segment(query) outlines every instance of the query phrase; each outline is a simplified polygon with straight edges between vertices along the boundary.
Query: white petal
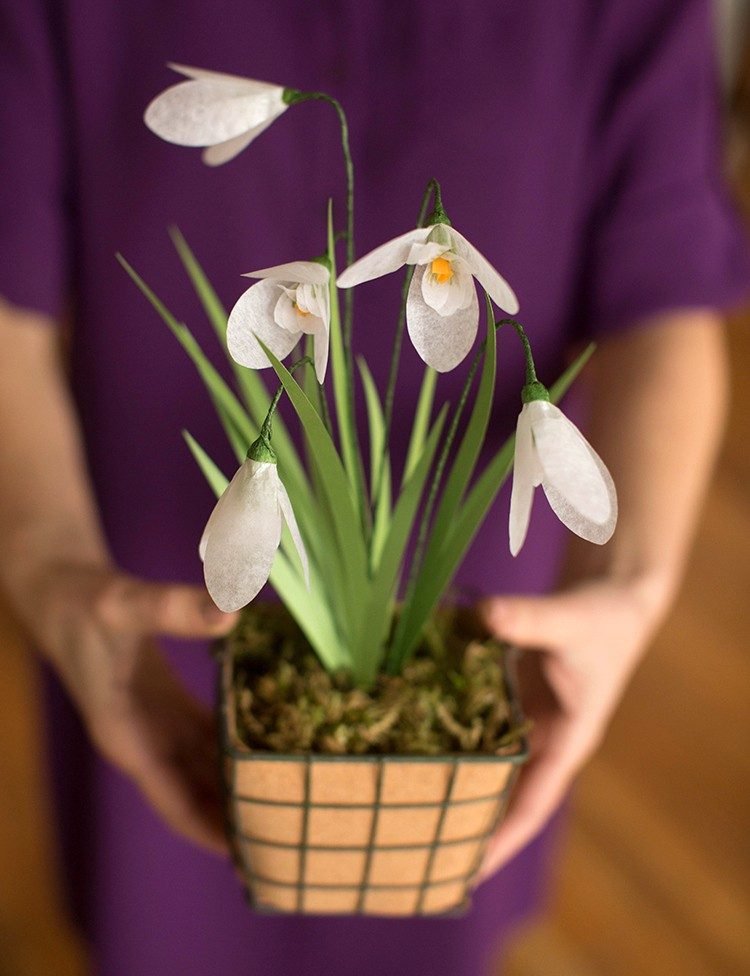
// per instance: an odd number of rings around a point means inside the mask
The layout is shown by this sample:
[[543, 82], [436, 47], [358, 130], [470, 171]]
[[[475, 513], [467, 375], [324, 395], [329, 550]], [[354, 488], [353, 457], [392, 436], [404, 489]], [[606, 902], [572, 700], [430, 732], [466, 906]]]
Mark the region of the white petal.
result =
[[274, 323], [274, 309], [279, 299], [279, 285], [272, 281], [261, 281], [249, 288], [239, 299], [229, 315], [227, 330], [227, 347], [232, 357], [240, 364], [255, 369], [270, 367], [270, 362], [257, 341], [257, 335], [280, 360], [288, 355], [300, 339], [301, 332], [290, 332]]
[[272, 85], [257, 90], [242, 80], [203, 78], [178, 83], [157, 96], [146, 109], [144, 120], [147, 126], [166, 141], [187, 146], [209, 146], [229, 141], [277, 117], [286, 107], [281, 97], [281, 90]]
[[421, 244], [413, 244], [407, 257], [406, 263], [412, 265], [427, 264], [439, 257], [449, 250], [449, 245], [428, 241], [427, 243]]
[[426, 304], [443, 316], [452, 315], [460, 309], [466, 308], [471, 304], [474, 291], [474, 284], [471, 275], [454, 268], [454, 274], [449, 282], [440, 283], [435, 275], [426, 267], [422, 280], [422, 294]]
[[211, 528], [207, 536], [204, 557], [204, 574], [207, 588], [216, 605], [227, 613], [238, 610], [252, 601], [267, 581], [280, 542], [281, 530], [281, 518], [278, 499], [279, 479], [275, 464], [246, 461], [235, 475], [219, 501], [209, 521]]
[[466, 238], [453, 228], [448, 228], [452, 243], [452, 249], [469, 264], [473, 274], [495, 303], [510, 315], [518, 314], [519, 306], [516, 296], [510, 286], [505, 280], [487, 260]]
[[515, 557], [523, 546], [527, 533], [532, 508], [535, 485], [539, 484], [538, 463], [535, 454], [528, 405], [524, 405], [519, 415], [517, 423], [514, 453], [513, 478], [509, 520], [509, 530], [510, 552]]
[[426, 363], [439, 372], [446, 372], [454, 368], [465, 358], [472, 346], [477, 335], [479, 314], [478, 303], [475, 289], [471, 288], [472, 298], [470, 304], [448, 316], [443, 316], [426, 304], [422, 295], [422, 278], [425, 273], [425, 266], [419, 266], [415, 271], [408, 294], [406, 315], [408, 331], [413, 344], [419, 355]]
[[574, 533], [591, 542], [603, 544], [612, 536], [617, 518], [617, 500], [614, 485], [607, 469], [575, 425], [554, 405], [537, 401], [529, 407], [534, 407], [531, 423], [536, 450], [543, 473], [542, 485], [549, 502], [559, 519]]
[[217, 166], [227, 162], [239, 155], [250, 143], [275, 121], [276, 116], [273, 117], [249, 130], [249, 131], [229, 140], [204, 149], [201, 158], [206, 165]]
[[278, 300], [274, 307], [273, 318], [276, 325], [280, 328], [291, 334], [298, 335], [302, 333], [301, 325], [303, 320], [298, 314], [295, 305], [294, 297], [294, 292], [282, 287], [284, 289], [280, 292]]
[[362, 282], [374, 279], [397, 270], [406, 263], [412, 244], [422, 242], [428, 237], [431, 227], [415, 229], [397, 237], [380, 246], [355, 262], [338, 277], [337, 284], [339, 288], [350, 288]]
[[309, 590], [310, 584], [308, 558], [288, 494], [283, 484], [279, 479], [278, 492], [278, 502], [279, 508], [288, 527], [293, 541], [299, 556], [303, 571], [306, 584]]
[[330, 274], [328, 268], [318, 262], [296, 261], [247, 273], [243, 276], [254, 278], [272, 279], [294, 283], [316, 284], [320, 285], [329, 284]]
[[313, 344], [314, 348], [314, 360], [316, 376], [319, 384], [323, 383], [326, 375], [329, 352], [330, 330], [328, 321], [321, 319], [321, 327], [314, 334]]
[[285, 88], [276, 84], [235, 75], [169, 62], [166, 66], [176, 72], [194, 80], [206, 79], [221, 82], [231, 83], [243, 86], [248, 92], [263, 93], [276, 92], [281, 97]]

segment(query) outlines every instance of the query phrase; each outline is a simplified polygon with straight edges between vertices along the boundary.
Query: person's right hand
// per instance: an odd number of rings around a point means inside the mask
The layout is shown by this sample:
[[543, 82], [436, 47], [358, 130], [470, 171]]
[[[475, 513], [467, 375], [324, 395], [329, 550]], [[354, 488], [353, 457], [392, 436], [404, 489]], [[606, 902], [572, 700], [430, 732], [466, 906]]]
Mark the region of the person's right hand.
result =
[[152, 638], [157, 634], [191, 638], [217, 637], [227, 633], [237, 619], [216, 609], [203, 587], [145, 582], [108, 567], [59, 564], [39, 570], [26, 588], [20, 611], [30, 632], [54, 666], [80, 710], [94, 744], [111, 761], [133, 779], [168, 824], [193, 841], [220, 854], [227, 852], [222, 813], [215, 723], [212, 712], [188, 694], [168, 666]]

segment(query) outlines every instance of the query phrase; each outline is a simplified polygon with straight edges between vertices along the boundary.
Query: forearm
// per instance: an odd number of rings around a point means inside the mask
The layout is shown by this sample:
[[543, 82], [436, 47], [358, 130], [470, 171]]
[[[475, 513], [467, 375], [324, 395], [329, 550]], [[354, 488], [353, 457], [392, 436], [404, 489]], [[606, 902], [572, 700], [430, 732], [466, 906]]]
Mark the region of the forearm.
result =
[[41, 316], [2, 304], [0, 310], [0, 509], [0, 581], [16, 603], [20, 592], [43, 561], [107, 563], [108, 557], [85, 464], [78, 423], [65, 379], [57, 330]]
[[668, 315], [603, 342], [592, 359], [589, 376], [590, 411], [589, 438], [609, 468], [618, 490], [619, 520], [613, 539], [601, 548], [572, 539], [564, 574], [566, 584], [598, 576], [621, 582], [638, 597], [657, 622], [668, 607], [681, 578], [700, 509], [713, 466], [725, 418], [727, 398], [727, 372], [723, 330], [717, 314], [705, 311], [687, 311]]

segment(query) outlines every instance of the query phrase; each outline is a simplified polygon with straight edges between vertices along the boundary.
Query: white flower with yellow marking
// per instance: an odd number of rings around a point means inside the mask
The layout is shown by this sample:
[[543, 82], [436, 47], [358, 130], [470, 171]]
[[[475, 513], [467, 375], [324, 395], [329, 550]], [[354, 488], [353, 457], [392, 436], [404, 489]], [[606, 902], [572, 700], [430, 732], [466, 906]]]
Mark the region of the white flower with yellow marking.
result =
[[315, 372], [320, 384], [325, 378], [328, 359], [330, 328], [330, 272], [323, 264], [311, 261], [299, 261], [248, 273], [244, 276], [263, 279], [243, 293], [229, 315], [227, 331], [227, 346], [232, 357], [240, 364], [255, 369], [262, 369], [271, 365], [259, 342], [258, 337], [279, 360], [287, 356], [305, 334], [313, 336]]
[[409, 290], [406, 309], [407, 328], [414, 347], [425, 362], [440, 373], [450, 371], [463, 361], [475, 341], [478, 329], [479, 313], [476, 290], [472, 279], [476, 279], [497, 305], [511, 315], [519, 309], [516, 297], [509, 285], [480, 252], [456, 230], [444, 222], [429, 226], [413, 230], [382, 245], [354, 263], [338, 277], [337, 283], [340, 288], [348, 288], [397, 270], [405, 265], [415, 265], [415, 270]]
[[523, 405], [517, 424], [509, 528], [511, 555], [517, 555], [525, 540], [529, 523], [535, 487], [541, 485], [552, 509], [567, 528], [582, 538], [597, 544], [605, 544], [613, 534], [617, 519], [617, 495], [612, 479], [605, 465], [575, 425], [553, 404], [542, 399], [535, 399]]
[[168, 66], [188, 79], [170, 87], [155, 98], [146, 109], [144, 120], [149, 129], [168, 142], [184, 146], [206, 147], [202, 157], [206, 164], [216, 166], [231, 160], [245, 148], [289, 107], [284, 95], [287, 89], [277, 85], [246, 78], [172, 63]]
[[299, 556], [305, 578], [309, 587], [308, 563], [306, 553], [287, 492], [279, 477], [276, 462], [260, 461], [247, 457], [219, 499], [206, 525], [199, 547], [207, 589], [217, 606], [226, 613], [241, 609], [254, 599], [268, 580], [281, 539], [282, 519], [287, 525]]

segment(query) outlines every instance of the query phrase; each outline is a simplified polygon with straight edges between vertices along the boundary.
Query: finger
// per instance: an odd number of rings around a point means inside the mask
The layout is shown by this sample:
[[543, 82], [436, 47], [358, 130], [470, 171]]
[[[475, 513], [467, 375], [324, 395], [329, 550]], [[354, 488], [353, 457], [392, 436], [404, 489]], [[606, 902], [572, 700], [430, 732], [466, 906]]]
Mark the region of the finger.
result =
[[507, 596], [486, 598], [477, 604], [476, 611], [481, 622], [494, 635], [523, 648], [553, 650], [570, 644], [580, 632], [584, 594], [572, 591], [543, 597]]
[[195, 638], [220, 636], [227, 633], [237, 622], [238, 614], [225, 614], [217, 608], [203, 587], [174, 584], [153, 583], [118, 574], [106, 584], [97, 601], [97, 608], [100, 619], [116, 632], [138, 636], [153, 634]]
[[582, 762], [584, 752], [580, 734], [572, 722], [564, 720], [550, 722], [550, 727], [544, 731], [545, 748], [523, 769], [515, 786], [508, 812], [489, 844], [477, 877], [478, 884], [487, 879], [525, 847], [543, 828], [562, 803]]

